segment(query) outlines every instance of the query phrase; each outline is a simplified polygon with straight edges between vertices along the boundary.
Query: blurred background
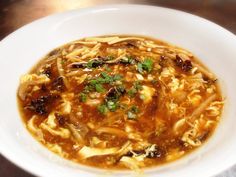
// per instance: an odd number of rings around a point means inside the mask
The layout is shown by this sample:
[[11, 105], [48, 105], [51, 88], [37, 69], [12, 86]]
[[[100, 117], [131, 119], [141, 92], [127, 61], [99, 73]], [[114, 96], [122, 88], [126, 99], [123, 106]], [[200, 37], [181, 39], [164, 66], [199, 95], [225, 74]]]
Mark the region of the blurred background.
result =
[[[9, 34], [24, 25], [42, 17], [55, 13], [62, 12], [67, 10], [78, 9], [94, 6], [96, 5], [109, 4], [127, 3], [131, 4], [142, 4], [159, 6], [177, 9], [197, 15], [212, 21], [222, 26], [235, 34], [236, 34], [236, 0], [0, 0], [0, 41]], [[0, 155], [0, 177], [34, 177], [34, 176], [20, 169]], [[216, 176], [217, 177], [236, 177], [236, 166], [223, 173]]]

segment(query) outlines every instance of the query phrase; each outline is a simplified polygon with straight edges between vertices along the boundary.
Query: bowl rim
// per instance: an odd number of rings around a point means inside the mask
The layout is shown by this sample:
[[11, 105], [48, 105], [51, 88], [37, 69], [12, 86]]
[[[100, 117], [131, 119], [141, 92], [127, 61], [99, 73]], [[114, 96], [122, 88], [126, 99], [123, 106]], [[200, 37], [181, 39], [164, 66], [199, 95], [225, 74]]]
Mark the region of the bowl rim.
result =
[[[183, 11], [175, 9], [159, 6], [152, 5], [132, 4], [110, 4], [108, 5], [98, 5], [90, 7], [88, 7], [80, 9], [75, 9], [57, 13], [52, 14], [48, 16], [43, 17], [33, 21], [19, 28], [11, 33], [5, 37], [0, 41], [0, 49], [4, 44], [4, 43], [8, 41], [10, 39], [15, 37], [15, 35], [21, 31], [23, 31], [28, 28], [41, 22], [42, 22], [47, 19], [49, 20], [52, 19], [60, 14], [63, 18], [64, 17], [71, 14], [72, 13], [76, 13], [77, 15], [85, 13], [91, 13], [91, 11], [104, 10], [106, 10], [112, 8], [117, 8], [117, 10], [119, 10], [123, 8], [137, 8], [135, 7], [141, 8], [152, 9], [152, 8], [165, 10], [183, 14], [188, 16], [188, 17], [197, 19], [205, 22], [206, 23], [213, 25], [219, 29], [224, 33], [234, 40], [236, 40], [236, 36], [230, 31], [229, 31], [221, 26], [211, 21], [193, 14]], [[18, 167], [26, 171], [31, 174], [36, 175], [44, 176], [45, 173], [41, 170], [36, 167], [32, 167], [31, 164], [14, 157], [15, 154], [12, 154], [10, 150], [8, 150], [6, 146], [5, 148], [3, 144], [0, 140], [0, 154], [10, 161]], [[227, 166], [225, 166], [220, 169], [215, 169], [215, 173], [211, 175], [216, 175], [230, 168], [234, 165], [236, 164], [236, 157], [234, 162], [230, 162]], [[4, 136], [5, 135], [0, 135], [0, 136]], [[22, 126], [24, 126], [23, 123]]]

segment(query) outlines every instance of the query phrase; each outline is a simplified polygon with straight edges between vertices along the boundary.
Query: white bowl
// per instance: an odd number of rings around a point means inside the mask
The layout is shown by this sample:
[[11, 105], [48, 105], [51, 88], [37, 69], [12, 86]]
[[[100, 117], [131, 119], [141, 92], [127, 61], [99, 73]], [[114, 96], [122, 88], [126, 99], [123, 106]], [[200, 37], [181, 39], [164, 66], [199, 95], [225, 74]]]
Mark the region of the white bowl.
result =
[[0, 93], [0, 107], [1, 111], [0, 126], [0, 152], [7, 158], [24, 169], [38, 176], [53, 177], [98, 176], [106, 174], [112, 176], [131, 176], [132, 172], [109, 172], [103, 170], [82, 166], [61, 158], [50, 152], [40, 144], [28, 133], [23, 124], [19, 115], [16, 100], [16, 91], [20, 75], [25, 73], [43, 56], [48, 52], [56, 47], [68, 42], [88, 36], [92, 36], [108, 34], [132, 34], [145, 35], [164, 40], [182, 47], [188, 49], [201, 59], [203, 63], [209, 67], [217, 75], [223, 86], [223, 91], [226, 96], [226, 101], [224, 113], [222, 119], [216, 131], [209, 141], [200, 148], [191, 154], [181, 159], [169, 164], [145, 170], [145, 176], [155, 176], [170, 177], [175, 176], [208, 177], [216, 174], [230, 167], [236, 163], [236, 121], [235, 117], [236, 113], [236, 85], [234, 79], [236, 72], [236, 37], [231, 33], [219, 26], [204, 19], [182, 12], [165, 8], [139, 5], [111, 5], [71, 11], [50, 16], [36, 21], [19, 29], [4, 39], [0, 43], [0, 76], [1, 80]]

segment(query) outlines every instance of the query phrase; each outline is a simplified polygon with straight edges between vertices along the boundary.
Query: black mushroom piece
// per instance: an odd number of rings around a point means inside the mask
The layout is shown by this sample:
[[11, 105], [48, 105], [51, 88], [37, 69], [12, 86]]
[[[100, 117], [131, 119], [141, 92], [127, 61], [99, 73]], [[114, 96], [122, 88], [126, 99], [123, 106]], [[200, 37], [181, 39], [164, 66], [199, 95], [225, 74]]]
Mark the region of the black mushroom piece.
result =
[[161, 158], [165, 157], [166, 153], [166, 152], [157, 146], [156, 147], [155, 145], [153, 149], [150, 149], [150, 147], [144, 150], [134, 150], [130, 151], [126, 154], [124, 155], [127, 156], [131, 157], [135, 155], [135, 156], [139, 155], [137, 156], [145, 154], [146, 158]]
[[134, 154], [139, 155], [145, 154], [145, 150], [133, 150], [131, 151], [133, 152], [129, 151], [124, 155], [127, 156], [132, 157]]
[[52, 74], [51, 67], [48, 67], [47, 69], [46, 67], [42, 73], [44, 74], [49, 78], [51, 78]]
[[137, 48], [136, 42], [134, 41], [128, 41], [125, 45], [127, 46], [125, 47], [132, 48]]
[[174, 60], [176, 65], [176, 66], [181, 67], [182, 67], [182, 66], [184, 62], [181, 57], [178, 56], [180, 55], [176, 55], [176, 59]]
[[137, 59], [131, 58], [132, 57], [116, 58], [111, 57], [107, 56], [109, 57], [103, 57], [99, 56], [96, 58], [94, 58], [88, 61], [89, 62], [84, 61], [71, 63], [69, 66], [72, 68], [76, 69], [79, 68], [96, 68], [101, 66], [105, 64], [115, 64], [119, 63], [124, 64], [135, 64], [135, 63]]
[[105, 64], [104, 60], [101, 58], [95, 58], [88, 61], [89, 62], [83, 61], [79, 62], [75, 62], [69, 65], [70, 67], [75, 69], [80, 68], [84, 69], [85, 68], [96, 68], [103, 65], [104, 64]]
[[127, 65], [131, 65], [130, 64], [132, 65], [135, 64], [139, 62], [138, 58], [131, 56], [127, 56], [122, 58], [119, 60], [119, 63]]
[[207, 84], [210, 85], [211, 85], [216, 83], [218, 79], [216, 78], [211, 79], [208, 77], [204, 75], [203, 76], [203, 80], [206, 81]]
[[155, 146], [156, 147], [152, 150], [146, 152], [146, 157], [149, 158], [161, 158], [165, 156], [165, 151], [160, 148], [161, 147]]
[[40, 115], [44, 115], [48, 113], [48, 106], [52, 101], [53, 100], [57, 98], [57, 96], [49, 95], [45, 95], [47, 96], [41, 96], [38, 98], [31, 100], [30, 104], [25, 107], [25, 109], [27, 109], [36, 113]]
[[120, 97], [126, 93], [126, 91], [124, 87], [122, 86], [117, 86], [112, 88], [107, 92], [105, 100], [106, 99], [108, 102], [109, 100], [116, 101], [120, 98]]
[[86, 68], [87, 67], [87, 63], [89, 62], [82, 61], [80, 62], [75, 62], [70, 65], [71, 68]]
[[209, 132], [211, 131], [207, 130], [205, 131], [200, 135], [196, 138], [201, 141], [205, 141], [209, 135], [211, 133]]
[[35, 112], [36, 113], [40, 115], [42, 115], [47, 114], [47, 110], [46, 106], [49, 99], [47, 96], [42, 96], [38, 98], [37, 99], [31, 100], [30, 105], [26, 107], [28, 109]]
[[55, 49], [48, 54], [49, 57], [60, 54], [61, 50], [62, 49]]
[[47, 92], [48, 90], [45, 84], [42, 84], [40, 90], [42, 92]]
[[176, 55], [176, 59], [174, 61], [177, 67], [180, 67], [184, 72], [188, 72], [189, 71], [193, 68], [192, 64], [190, 60], [185, 60], [185, 61], [178, 55]]
[[67, 118], [64, 116], [58, 113], [55, 113], [55, 116], [57, 121], [60, 126], [64, 126], [66, 122]]
[[101, 66], [106, 62], [102, 59], [104, 58], [96, 58], [91, 60], [87, 63], [87, 67], [92, 68], [96, 68]]
[[52, 84], [52, 88], [58, 91], [63, 91], [65, 88], [64, 82], [62, 77], [58, 77], [54, 80], [53, 80]]
[[166, 63], [166, 59], [167, 60], [165, 56], [161, 55], [159, 61], [159, 65], [163, 67], [164, 67]]
[[190, 71], [193, 67], [191, 61], [190, 60], [186, 60], [183, 64], [182, 66], [182, 70], [186, 72]]

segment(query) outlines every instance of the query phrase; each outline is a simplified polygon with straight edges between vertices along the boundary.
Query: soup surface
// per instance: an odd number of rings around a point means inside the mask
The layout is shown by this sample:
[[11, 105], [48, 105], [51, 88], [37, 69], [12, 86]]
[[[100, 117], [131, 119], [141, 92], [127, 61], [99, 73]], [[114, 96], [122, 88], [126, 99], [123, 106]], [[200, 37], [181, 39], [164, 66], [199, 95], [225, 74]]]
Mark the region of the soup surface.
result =
[[21, 77], [17, 95], [20, 111], [27, 128], [33, 136], [50, 150], [67, 159], [94, 167], [120, 169], [128, 168], [135, 170], [169, 162], [179, 158], [199, 147], [208, 139], [214, 130], [220, 118], [223, 107], [222, 95], [217, 85], [217, 77], [197, 61], [196, 57], [188, 51], [161, 41], [145, 37], [135, 36], [101, 36], [86, 38], [69, 43], [52, 51], [47, 55], [27, 74]]

